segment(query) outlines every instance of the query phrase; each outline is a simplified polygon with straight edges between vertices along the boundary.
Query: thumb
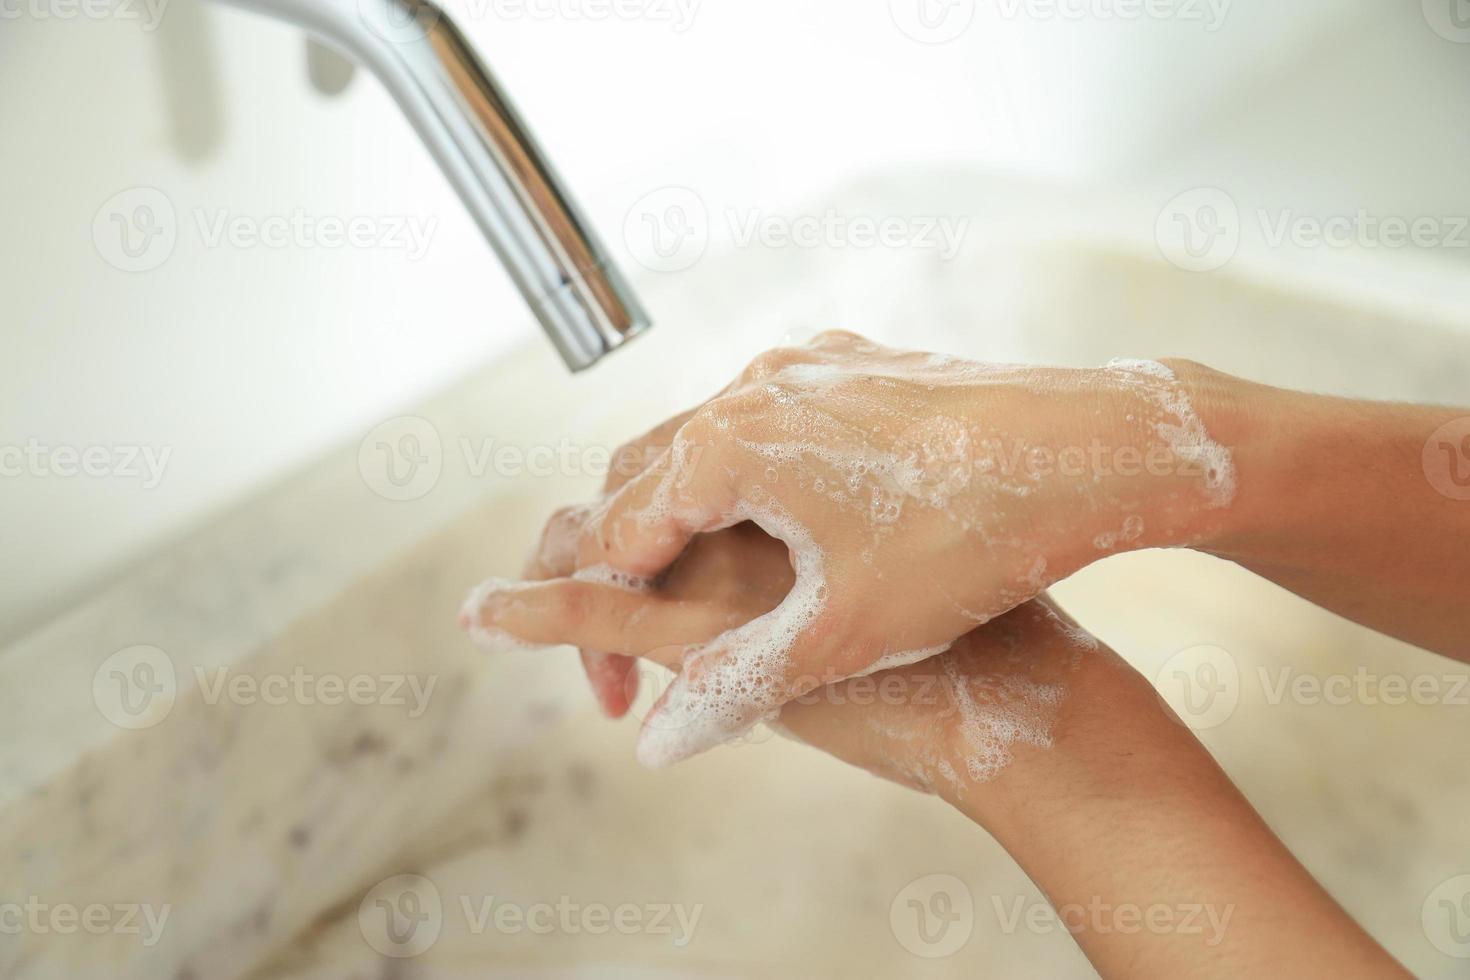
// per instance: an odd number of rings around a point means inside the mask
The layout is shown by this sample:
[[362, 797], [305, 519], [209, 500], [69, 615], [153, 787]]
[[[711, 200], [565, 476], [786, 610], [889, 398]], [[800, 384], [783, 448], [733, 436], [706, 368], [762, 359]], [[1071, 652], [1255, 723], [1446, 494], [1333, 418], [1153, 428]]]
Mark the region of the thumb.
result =
[[799, 581], [778, 608], [705, 644], [684, 648], [681, 669], [644, 719], [636, 751], [640, 763], [649, 768], [664, 768], [741, 736], [762, 721], [776, 717], [783, 705], [823, 683], [808, 668], [830, 662], [826, 655], [831, 636], [822, 621], [820, 585]]

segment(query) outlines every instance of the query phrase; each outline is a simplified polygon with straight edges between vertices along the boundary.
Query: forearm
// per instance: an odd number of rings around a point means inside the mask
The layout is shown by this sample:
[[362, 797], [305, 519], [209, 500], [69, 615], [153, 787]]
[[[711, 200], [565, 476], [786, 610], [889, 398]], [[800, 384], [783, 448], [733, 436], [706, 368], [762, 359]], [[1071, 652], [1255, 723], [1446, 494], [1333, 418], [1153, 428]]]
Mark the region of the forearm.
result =
[[1248, 383], [1187, 363], [1173, 364], [1213, 436], [1231, 449], [1237, 471], [1237, 495], [1200, 549], [1230, 559], [1319, 605], [1355, 621], [1437, 652], [1470, 661], [1470, 499], [1470, 487], [1455, 486], [1461, 446], [1434, 435], [1470, 411], [1361, 401], [1304, 394]]
[[1041, 888], [1089, 959], [1104, 977], [1285, 975], [1384, 976], [1403, 972], [1333, 901], [1284, 848], [1187, 729], [1169, 714], [1148, 684], [1116, 657], [1090, 656], [1070, 688], [1049, 749], [1018, 748], [1014, 763], [995, 781], [949, 794], [954, 804], [995, 835]]

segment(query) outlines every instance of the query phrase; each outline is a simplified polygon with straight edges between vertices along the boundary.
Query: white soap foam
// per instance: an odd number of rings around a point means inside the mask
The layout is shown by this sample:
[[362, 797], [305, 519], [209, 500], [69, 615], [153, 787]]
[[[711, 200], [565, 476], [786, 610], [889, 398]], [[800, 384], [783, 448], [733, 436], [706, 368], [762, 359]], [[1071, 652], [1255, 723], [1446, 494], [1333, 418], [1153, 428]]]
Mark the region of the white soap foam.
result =
[[[691, 526], [706, 526], [714, 515], [694, 502], [680, 499], [675, 493], [694, 475], [698, 452], [682, 435], [676, 434], [667, 452], [668, 464], [646, 506], [635, 517], [640, 526], [647, 527], [674, 517]], [[710, 526], [706, 530], [715, 530], [719, 527]]]
[[1115, 549], [1121, 544], [1130, 544], [1138, 541], [1144, 533], [1145, 525], [1141, 517], [1134, 515], [1129, 515], [1120, 530], [1101, 533], [1094, 538], [1093, 543], [1096, 550], [1111, 551]]
[[927, 648], [889, 653], [880, 658], [869, 667], [853, 677], [865, 677], [883, 671], [903, 668], [923, 661], [948, 651], [952, 645], [948, 643]]
[[575, 580], [612, 586], [627, 591], [637, 593], [644, 593], [653, 588], [653, 579], [635, 575], [619, 570], [608, 564], [600, 564], [575, 571], [571, 577]]
[[475, 645], [490, 652], [540, 651], [554, 648], [549, 645], [531, 643], [498, 628], [484, 626], [481, 621], [480, 612], [490, 595], [500, 593], [512, 593], [518, 590], [533, 587], [539, 583], [520, 583], [498, 578], [490, 578], [476, 586], [461, 605], [460, 614], [467, 622], [466, 632]]
[[1000, 774], [1013, 759], [1013, 746], [1018, 742], [1044, 748], [1052, 746], [1051, 727], [1065, 693], [1063, 686], [1039, 684], [1019, 675], [1008, 676], [993, 684], [984, 684], [977, 692], [953, 658], [947, 655], [940, 658], [951, 696], [959, 715], [960, 730], [968, 753], [964, 761], [969, 778], [977, 782], [988, 782]]
[[1152, 425], [1155, 432], [1180, 460], [1200, 466], [1205, 476], [1205, 488], [1210, 504], [1215, 507], [1227, 507], [1235, 497], [1236, 475], [1231, 452], [1210, 437], [1186, 393], [1172, 370], [1159, 362], [1133, 359], [1113, 359], [1106, 368], [1127, 380], [1138, 382], [1134, 387], [1148, 392], [1165, 414], [1174, 420], [1158, 420]]
[[786, 685], [790, 670], [790, 652], [795, 642], [823, 611], [827, 595], [824, 555], [808, 532], [773, 501], [760, 507], [744, 502], [731, 517], [733, 523], [749, 520], [789, 545], [796, 580], [780, 607], [685, 653], [683, 674], [672, 684], [661, 707], [646, 721], [638, 743], [638, 761], [652, 769], [664, 766], [743, 735], [757, 724], [774, 718], [788, 698]]

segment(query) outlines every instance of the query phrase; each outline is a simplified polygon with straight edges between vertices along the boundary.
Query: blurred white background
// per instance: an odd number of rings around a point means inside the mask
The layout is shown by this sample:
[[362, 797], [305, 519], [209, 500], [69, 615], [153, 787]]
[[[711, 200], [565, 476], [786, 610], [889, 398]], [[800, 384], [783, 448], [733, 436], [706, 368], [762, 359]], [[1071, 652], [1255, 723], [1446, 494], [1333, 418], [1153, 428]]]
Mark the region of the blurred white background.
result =
[[[0, 136], [7, 176], [0, 190], [0, 293], [5, 303], [0, 361], [0, 447], [138, 447], [168, 454], [166, 479], [0, 478], [0, 642], [20, 635], [167, 538], [458, 378], [536, 331], [500, 267], [407, 124], [372, 77], [360, 74], [341, 97], [324, 97], [308, 85], [302, 36], [290, 27], [198, 0], [171, 0], [157, 24], [142, 0], [90, 17], [23, 0], [0, 8]], [[622, 235], [625, 218], [644, 196], [669, 186], [692, 188], [712, 212], [793, 209], [845, 181], [877, 172], [941, 166], [1030, 175], [1098, 195], [1138, 194], [1160, 207], [1183, 188], [1222, 185], [1243, 202], [1331, 214], [1367, 209], [1400, 216], [1469, 214], [1470, 15], [1459, 0], [1388, 4], [1367, 0], [1179, 0], [1161, 20], [1118, 15], [1129, 4], [1061, 2], [1106, 14], [1076, 19], [1049, 13], [1055, 5], [987, 0], [644, 0], [610, 8], [568, 0], [472, 0], [448, 5], [512, 95], [608, 243], [642, 277]], [[433, 230], [425, 250], [211, 245], [198, 219], [296, 214], [409, 219]], [[167, 260], [146, 271], [124, 272], [106, 254], [108, 200], [137, 188], [157, 188], [173, 209], [176, 240]], [[661, 321], [658, 330], [696, 329], [699, 325]]]

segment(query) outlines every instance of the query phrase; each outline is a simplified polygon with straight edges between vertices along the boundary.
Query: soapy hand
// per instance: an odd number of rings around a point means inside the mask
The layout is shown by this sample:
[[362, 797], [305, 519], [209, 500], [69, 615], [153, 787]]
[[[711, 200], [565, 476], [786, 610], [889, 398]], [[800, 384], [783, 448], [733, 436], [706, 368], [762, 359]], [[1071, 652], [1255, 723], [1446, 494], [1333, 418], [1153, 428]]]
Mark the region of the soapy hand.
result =
[[[672, 763], [736, 736], [824, 683], [922, 660], [1100, 556], [1132, 548], [1189, 543], [1233, 491], [1230, 455], [1209, 439], [1170, 369], [1152, 362], [1119, 362], [1097, 371], [1000, 366], [882, 348], [850, 334], [830, 333], [805, 347], [774, 350], [758, 358], [720, 395], [647, 438], [668, 437], [668, 451], [597, 505], [559, 520], [576, 531], [560, 537], [561, 562], [574, 561], [579, 579], [488, 595], [477, 624], [538, 642], [571, 642], [585, 649], [637, 654], [652, 638], [680, 644], [648, 623], [662, 605], [636, 601], [641, 583], [664, 573], [697, 535], [751, 521], [785, 544], [793, 582], [779, 605], [759, 617], [673, 651], [682, 671], [643, 725], [638, 756], [648, 766]], [[511, 611], [561, 593], [559, 600], [627, 614], [615, 636], [550, 635]], [[599, 669], [626, 673], [626, 663], [603, 660]]]
[[[958, 802], [1004, 769], [1017, 743], [1046, 746], [1071, 673], [1099, 646], [1042, 597], [960, 638], [949, 650], [919, 663], [816, 687], [784, 705], [774, 725], [805, 742], [882, 777]], [[683, 651], [776, 608], [795, 582], [786, 546], [749, 523], [695, 538], [655, 587], [632, 590], [577, 578], [495, 591], [479, 611], [480, 618], [534, 642], [621, 649], [680, 671]], [[619, 671], [620, 683], [636, 684], [636, 671]], [[611, 694], [626, 707], [632, 687]], [[555, 553], [539, 554], [537, 567]], [[650, 724], [673, 724], [655, 717]]]

